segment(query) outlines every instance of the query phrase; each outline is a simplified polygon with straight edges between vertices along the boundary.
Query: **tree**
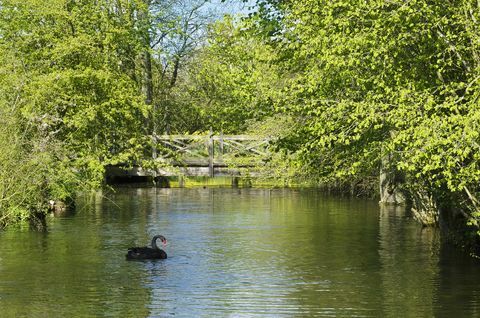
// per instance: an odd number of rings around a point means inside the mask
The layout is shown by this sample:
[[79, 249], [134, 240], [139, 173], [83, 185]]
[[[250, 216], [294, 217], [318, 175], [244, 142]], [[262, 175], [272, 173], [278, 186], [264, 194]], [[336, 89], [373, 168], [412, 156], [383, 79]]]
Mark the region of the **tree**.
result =
[[285, 139], [284, 146], [301, 154], [302, 162], [312, 168], [311, 173], [326, 181], [341, 180], [348, 182], [355, 178], [360, 181], [378, 175], [383, 161], [391, 175], [403, 174], [406, 181], [404, 189], [411, 196], [419, 218], [425, 223], [437, 222], [440, 208], [468, 201], [469, 211], [477, 211], [475, 195], [478, 190], [478, 158], [476, 153], [478, 118], [478, 32], [478, 3], [471, 1], [455, 1], [448, 3], [417, 1], [402, 2], [312, 1], [291, 1], [280, 4], [273, 3], [274, 10], [281, 10], [281, 32], [276, 33], [285, 49], [293, 51], [292, 68], [297, 74], [290, 83], [283, 102], [285, 111], [294, 115], [299, 124], [290, 139]]
[[249, 22], [245, 22], [226, 16], [223, 21], [214, 24], [210, 30], [208, 44], [201, 49], [189, 63], [189, 75], [182, 85], [186, 86], [187, 99], [196, 106], [202, 117], [205, 128], [211, 127], [216, 131], [221, 131], [225, 133], [240, 133], [246, 130], [250, 121], [255, 120], [259, 121], [274, 114], [274, 101], [276, 93], [282, 86], [279, 69], [276, 62], [277, 58], [273, 48], [260, 39], [249, 34]]
[[[168, 126], [164, 122], [172, 110], [159, 112], [159, 106], [167, 104], [172, 99], [164, 93], [175, 87], [183, 61], [195, 49], [209, 14], [202, 10], [207, 1], [103, 0], [53, 0], [46, 3], [36, 0], [4, 0], [0, 7], [0, 54], [4, 63], [0, 66], [0, 81], [4, 84], [0, 98], [0, 111], [6, 116], [4, 129], [0, 133], [4, 147], [13, 142], [11, 157], [17, 159], [25, 156], [20, 173], [14, 175], [18, 179], [30, 167], [36, 172], [39, 188], [32, 187], [26, 200], [20, 199], [22, 211], [30, 211], [30, 205], [43, 214], [49, 199], [69, 199], [79, 188], [96, 189], [103, 183], [105, 167], [111, 164], [137, 164], [151, 159], [151, 150], [159, 147], [152, 143], [151, 135]], [[12, 188], [4, 188], [1, 201], [6, 210], [13, 209], [15, 204], [6, 205], [5, 200], [18, 192]], [[172, 70], [168, 72], [165, 61], [174, 61]], [[5, 161], [5, 171], [9, 170], [14, 161]], [[8, 174], [2, 174], [0, 178], [9, 179]]]
[[[0, 53], [7, 58], [2, 66], [2, 81], [7, 83], [13, 78], [13, 84], [5, 86], [2, 102], [2, 111], [11, 118], [8, 127], [19, 156], [26, 155], [25, 167], [36, 170], [39, 188], [31, 190], [36, 194], [23, 201], [22, 208], [28, 211], [30, 206], [35, 205], [37, 212], [44, 211], [49, 199], [68, 199], [82, 185], [92, 188], [98, 187], [103, 181], [103, 172], [106, 165], [141, 158], [143, 149], [137, 147], [146, 138], [143, 124], [149, 110], [139, 93], [138, 58], [142, 48], [140, 38], [135, 26], [138, 7], [138, 3], [127, 1], [106, 2], [57, 0], [46, 3], [35, 0], [20, 1], [8, 0], [3, 2], [0, 11]], [[37, 163], [44, 167], [38, 170]]]
[[151, 5], [151, 14], [154, 27], [151, 30], [151, 48], [153, 55], [154, 110], [154, 133], [158, 134], [174, 132], [192, 131], [199, 127], [195, 120], [197, 112], [184, 98], [183, 89], [178, 83], [184, 81], [186, 76], [188, 63], [205, 42], [208, 25], [218, 17], [216, 10], [212, 8], [213, 4], [208, 0], [177, 0], [164, 3]]

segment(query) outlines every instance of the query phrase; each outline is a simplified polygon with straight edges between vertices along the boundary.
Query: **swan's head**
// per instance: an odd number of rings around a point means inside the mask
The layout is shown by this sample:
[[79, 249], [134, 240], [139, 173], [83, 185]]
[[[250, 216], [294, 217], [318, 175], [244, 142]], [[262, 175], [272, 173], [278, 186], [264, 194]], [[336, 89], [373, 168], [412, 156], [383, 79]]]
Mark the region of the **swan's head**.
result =
[[152, 239], [152, 247], [157, 248], [158, 248], [156, 244], [156, 240], [159, 239], [160, 239], [160, 242], [161, 240], [163, 246], [166, 246], [167, 244], [167, 239], [162, 235], [155, 235]]

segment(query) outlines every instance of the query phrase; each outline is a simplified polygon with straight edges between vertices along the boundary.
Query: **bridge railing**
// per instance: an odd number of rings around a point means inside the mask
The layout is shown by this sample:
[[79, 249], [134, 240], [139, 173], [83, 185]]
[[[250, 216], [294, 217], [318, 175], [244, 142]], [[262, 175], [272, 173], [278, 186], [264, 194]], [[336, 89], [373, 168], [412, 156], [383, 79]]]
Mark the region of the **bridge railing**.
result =
[[270, 140], [264, 137], [248, 135], [216, 135], [211, 134], [207, 135], [159, 135], [154, 137], [154, 141], [170, 151], [158, 156], [159, 160], [167, 160], [171, 164], [177, 166], [200, 167], [209, 167], [209, 175], [213, 176], [216, 167], [226, 167], [230, 166], [241, 167], [252, 167], [259, 164], [262, 160], [268, 156], [268, 145]]

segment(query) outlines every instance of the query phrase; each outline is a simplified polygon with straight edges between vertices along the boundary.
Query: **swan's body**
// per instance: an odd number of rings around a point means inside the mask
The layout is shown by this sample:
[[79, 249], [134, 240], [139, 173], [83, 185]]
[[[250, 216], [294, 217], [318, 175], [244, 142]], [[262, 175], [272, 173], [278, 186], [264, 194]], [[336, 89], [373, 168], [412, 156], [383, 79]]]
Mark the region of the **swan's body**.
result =
[[167, 255], [165, 251], [159, 248], [156, 243], [156, 239], [160, 239], [165, 246], [167, 241], [163, 235], [157, 235], [152, 238], [151, 247], [135, 247], [129, 248], [125, 258], [128, 260], [134, 260], [157, 259], [166, 259]]

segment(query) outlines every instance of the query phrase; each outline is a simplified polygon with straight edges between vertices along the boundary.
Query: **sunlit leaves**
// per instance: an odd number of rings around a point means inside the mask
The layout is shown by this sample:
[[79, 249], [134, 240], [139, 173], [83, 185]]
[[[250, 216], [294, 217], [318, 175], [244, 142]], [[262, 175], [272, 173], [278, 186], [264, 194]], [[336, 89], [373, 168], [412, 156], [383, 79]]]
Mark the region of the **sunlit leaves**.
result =
[[271, 39], [276, 43], [286, 43], [281, 48], [289, 51], [292, 57], [287, 63], [295, 73], [282, 93], [282, 110], [293, 115], [302, 123], [284, 146], [300, 152], [303, 163], [313, 168], [311, 172], [330, 178], [366, 177], [377, 174], [382, 157], [388, 155], [394, 167], [406, 173], [410, 184], [435, 188], [436, 193], [443, 191], [460, 193], [466, 186], [477, 191], [480, 171], [478, 162], [479, 126], [479, 59], [478, 4], [473, 1], [435, 2], [417, 1], [307, 1], [288, 1], [281, 5], [271, 2], [277, 11], [282, 9], [283, 39]]
[[253, 119], [260, 120], [273, 113], [273, 100], [277, 90], [281, 84], [278, 68], [276, 64], [276, 55], [272, 47], [264, 43], [259, 39], [248, 34], [248, 26], [239, 21], [235, 21], [227, 17], [223, 22], [219, 22], [212, 27], [209, 45], [201, 50], [191, 66], [192, 96], [199, 104], [207, 125], [225, 133], [238, 133], [247, 128], [248, 121]]
[[0, 9], [0, 55], [7, 57], [0, 67], [0, 74], [7, 76], [5, 81], [0, 99], [1, 107], [14, 117], [12, 132], [26, 135], [17, 139], [19, 149], [30, 155], [28, 164], [37, 174], [42, 190], [27, 201], [44, 207], [48, 199], [66, 199], [81, 187], [96, 188], [103, 182], [103, 171], [106, 164], [118, 162], [117, 157], [138, 159], [140, 151], [131, 140], [136, 139], [140, 145], [145, 137], [144, 121], [149, 111], [144, 102], [137, 79], [139, 70], [136, 65], [142, 49], [142, 40], [135, 24], [136, 1], [75, 1], [57, 0], [44, 2], [35, 0], [18, 1], [8, 0], [2, 2]]

